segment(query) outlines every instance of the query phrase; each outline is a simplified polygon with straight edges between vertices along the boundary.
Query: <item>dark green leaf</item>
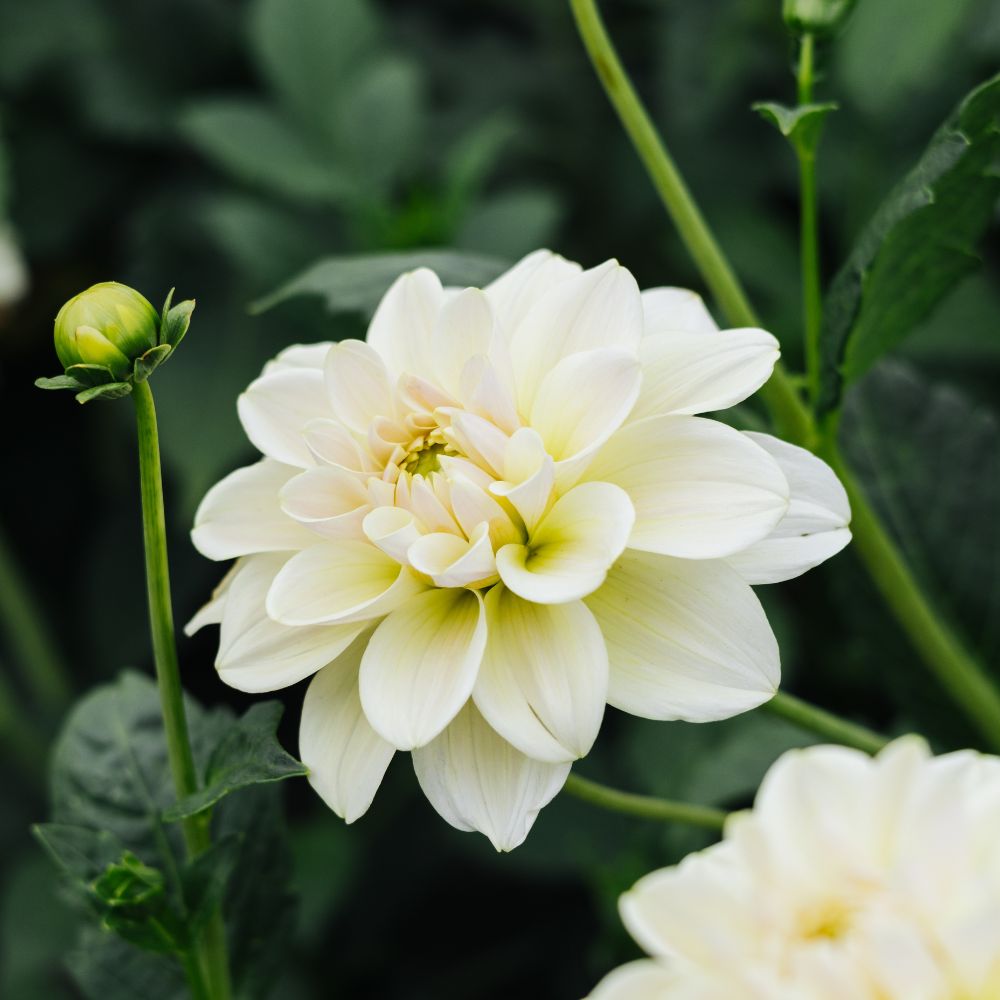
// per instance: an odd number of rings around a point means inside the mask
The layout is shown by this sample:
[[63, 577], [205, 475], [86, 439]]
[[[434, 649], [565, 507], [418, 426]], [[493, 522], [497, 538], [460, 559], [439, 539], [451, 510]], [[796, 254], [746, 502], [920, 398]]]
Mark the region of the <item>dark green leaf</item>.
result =
[[798, 153], [807, 154], [815, 152], [826, 117], [831, 111], [837, 110], [838, 104], [831, 102], [806, 104], [791, 108], [772, 102], [757, 102], [751, 106], [760, 116], [778, 129], [791, 143]]
[[41, 377], [35, 380], [34, 385], [40, 389], [51, 390], [58, 390], [67, 389], [77, 391], [86, 388], [86, 384], [81, 382], [72, 376], [62, 375], [51, 377]]
[[169, 344], [164, 343], [152, 348], [144, 353], [141, 357], [137, 358], [134, 364], [134, 380], [138, 382], [146, 381], [155, 369], [170, 355], [172, 348]]
[[83, 884], [89, 884], [123, 855], [125, 849], [118, 837], [106, 830], [99, 830], [59, 823], [33, 825], [32, 832], [55, 863], [72, 879]]
[[132, 384], [125, 382], [112, 382], [87, 389], [77, 394], [76, 399], [79, 403], [84, 404], [95, 399], [102, 399], [111, 400], [123, 397], [132, 392]]
[[172, 349], [176, 349], [185, 335], [190, 325], [191, 316], [196, 304], [195, 300], [186, 300], [164, 312], [159, 337], [161, 346], [168, 346]]
[[494, 279], [509, 266], [508, 262], [497, 258], [455, 251], [428, 250], [400, 253], [355, 255], [328, 258], [320, 261], [268, 296], [251, 305], [252, 313], [261, 313], [290, 298], [306, 295], [322, 296], [331, 312], [373, 312], [383, 294], [400, 274], [421, 267], [427, 267], [437, 272], [443, 283], [451, 285], [483, 285]]
[[970, 93], [934, 137], [921, 160], [878, 210], [831, 286], [825, 305], [821, 410], [836, 408], [844, 385], [865, 372], [881, 356], [907, 335], [964, 276], [979, 264], [974, 252], [992, 219], [1000, 189], [1000, 77], [994, 78]]
[[170, 822], [198, 814], [210, 808], [225, 796], [250, 785], [272, 782], [307, 774], [306, 767], [285, 751], [278, 742], [275, 732], [284, 709], [280, 702], [272, 701], [255, 703], [236, 724], [230, 728], [212, 753], [203, 788], [166, 811], [165, 819]]
[[108, 931], [97, 927], [88, 927], [82, 931], [79, 945], [69, 954], [68, 963], [73, 978], [84, 996], [91, 1000], [190, 1000], [190, 995], [181, 966], [168, 957], [151, 952], [138, 950]]

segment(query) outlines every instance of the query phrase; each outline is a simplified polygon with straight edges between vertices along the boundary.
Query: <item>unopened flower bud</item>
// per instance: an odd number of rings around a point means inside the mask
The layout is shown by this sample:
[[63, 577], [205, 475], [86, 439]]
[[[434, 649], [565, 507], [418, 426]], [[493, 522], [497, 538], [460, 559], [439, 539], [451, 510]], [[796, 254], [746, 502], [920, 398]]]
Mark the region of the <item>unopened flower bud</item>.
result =
[[783, 0], [783, 16], [786, 26], [796, 33], [810, 33], [818, 35], [825, 35], [836, 30], [846, 18], [854, 7], [856, 0]]
[[93, 286], [66, 302], [57, 315], [54, 331], [55, 349], [64, 369], [80, 364], [105, 366], [120, 378], [129, 371], [135, 360], [157, 345], [159, 316], [148, 300], [132, 288], [115, 282], [103, 282]]

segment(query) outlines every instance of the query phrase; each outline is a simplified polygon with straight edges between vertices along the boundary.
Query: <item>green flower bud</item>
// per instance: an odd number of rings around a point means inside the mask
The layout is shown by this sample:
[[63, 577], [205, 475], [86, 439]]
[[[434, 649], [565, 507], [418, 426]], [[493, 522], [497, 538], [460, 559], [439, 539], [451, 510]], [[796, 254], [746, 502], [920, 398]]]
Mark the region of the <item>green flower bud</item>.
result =
[[64, 368], [79, 364], [107, 366], [119, 379], [127, 374], [135, 360], [157, 345], [159, 316], [147, 299], [130, 287], [114, 282], [103, 282], [93, 286], [66, 302], [56, 317], [54, 331], [55, 350]]
[[783, 0], [783, 16], [786, 26], [797, 33], [812, 33], [818, 35], [827, 34], [837, 29], [846, 18], [854, 7], [856, 0]]

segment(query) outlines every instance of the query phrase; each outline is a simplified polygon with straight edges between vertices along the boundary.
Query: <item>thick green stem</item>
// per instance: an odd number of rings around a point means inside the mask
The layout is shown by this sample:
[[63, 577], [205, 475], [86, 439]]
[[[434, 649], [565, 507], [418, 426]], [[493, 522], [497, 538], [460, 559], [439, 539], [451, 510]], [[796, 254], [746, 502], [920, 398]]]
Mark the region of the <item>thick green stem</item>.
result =
[[[132, 393], [137, 421], [147, 588], [153, 650], [170, 766], [177, 797], [181, 799], [198, 791], [198, 781], [187, 726], [175, 639], [166, 540], [166, 529], [156, 415], [152, 394], [147, 382], [137, 382]], [[220, 914], [216, 913], [201, 939], [198, 964], [206, 980], [207, 995], [215, 1000], [226, 1000], [230, 994], [224, 932]], [[183, 833], [189, 857], [195, 857], [207, 850], [211, 843], [208, 813], [182, 820]]]
[[836, 743], [856, 748], [870, 754], [876, 754], [888, 743], [888, 739], [858, 724], [851, 722], [783, 692], [779, 692], [768, 702], [761, 706], [763, 710], [780, 717], [803, 729], [817, 734]]
[[617, 790], [571, 773], [566, 782], [564, 790], [580, 799], [609, 810], [651, 820], [682, 823], [718, 831], [722, 830], [727, 814], [715, 808], [673, 801]]
[[23, 676], [25, 686], [42, 710], [55, 717], [62, 713], [69, 699], [70, 687], [61, 657], [50, 637], [49, 631], [31, 596], [2, 532], [0, 532], [0, 619], [10, 642], [12, 658]]
[[[796, 150], [799, 167], [800, 193], [800, 252], [802, 281], [804, 341], [808, 390], [814, 406], [818, 400], [820, 391], [822, 307], [818, 233], [818, 205], [816, 179], [816, 158], [815, 145], [797, 145]], [[814, 35], [807, 33], [801, 38], [797, 78], [798, 104], [803, 105], [811, 103], [813, 92]]]
[[[927, 665], [993, 744], [1000, 746], [1000, 697], [982, 667], [944, 623], [939, 620], [888, 535], [847, 470], [835, 444], [827, 442], [823, 455], [838, 470], [852, 501], [854, 543], [880, 592]], [[698, 209], [627, 76], [602, 23], [594, 0], [569, 0], [585, 47], [606, 91], [694, 261], [729, 321], [736, 326], [760, 326], [746, 295]], [[814, 419], [780, 364], [760, 393], [780, 435], [799, 445], [819, 452], [822, 441]]]

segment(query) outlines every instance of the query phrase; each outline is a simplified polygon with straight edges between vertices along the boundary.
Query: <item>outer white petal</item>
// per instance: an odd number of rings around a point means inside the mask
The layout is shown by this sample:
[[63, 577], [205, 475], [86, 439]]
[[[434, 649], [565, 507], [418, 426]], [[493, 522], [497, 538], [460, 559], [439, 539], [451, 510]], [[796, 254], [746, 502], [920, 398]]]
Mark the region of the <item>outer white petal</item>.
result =
[[360, 696], [367, 718], [378, 733], [399, 749], [408, 750], [428, 744], [449, 724], [472, 693], [486, 641], [486, 619], [481, 595], [465, 589], [434, 589], [416, 596], [385, 619], [374, 632], [363, 657], [360, 675]]
[[467, 363], [475, 356], [487, 354], [494, 332], [494, 319], [490, 303], [483, 290], [468, 288], [457, 293], [442, 309], [431, 335], [431, 353], [436, 371], [435, 382], [454, 397], [462, 397], [462, 373]]
[[278, 573], [267, 596], [267, 612], [275, 621], [294, 626], [367, 621], [387, 614], [423, 588], [410, 571], [369, 542], [343, 539], [315, 545], [293, 556]]
[[394, 748], [372, 729], [362, 710], [358, 686], [359, 666], [369, 636], [363, 634], [339, 657], [319, 672], [309, 685], [303, 704], [299, 735], [299, 750], [302, 761], [309, 769], [308, 781], [330, 808], [348, 823], [352, 823], [368, 810], [394, 753]]
[[539, 812], [562, 788], [570, 769], [569, 763], [554, 764], [537, 761], [522, 754], [493, 731], [470, 701], [437, 739], [412, 753], [414, 768], [421, 787], [434, 808], [450, 824], [460, 830], [481, 832], [487, 836], [498, 851], [510, 851], [524, 841]]
[[224, 560], [257, 552], [297, 550], [313, 544], [316, 536], [282, 511], [279, 501], [279, 493], [288, 481], [299, 473], [299, 469], [267, 458], [255, 464], [232, 472], [209, 490], [197, 510], [191, 537], [194, 545], [202, 555], [214, 560]]
[[604, 446], [586, 472], [587, 478], [618, 484], [627, 492], [635, 507], [636, 525], [628, 544], [632, 548], [686, 558], [705, 559], [727, 556], [745, 548], [769, 534], [788, 509], [789, 486], [776, 460], [746, 436], [717, 421], [691, 416], [655, 416], [623, 426]]
[[492, 727], [515, 747], [535, 759], [558, 762], [581, 758], [592, 748], [603, 718], [608, 686], [608, 658], [601, 631], [590, 610], [580, 601], [557, 605], [543, 605], [526, 602], [499, 584], [485, 598], [488, 630], [487, 646], [474, 693], [475, 704]]
[[586, 600], [604, 635], [610, 659], [609, 704], [635, 715], [651, 719], [699, 721], [722, 719], [749, 710], [768, 700], [777, 688], [780, 675], [779, 649], [763, 610], [752, 589], [722, 561], [689, 561], [630, 551], [611, 570], [604, 585]]
[[590, 994], [588, 1000], [687, 1000], [687, 995], [678, 990], [679, 984], [676, 976], [655, 961], [647, 959], [640, 959], [619, 967], [604, 977]]
[[851, 541], [849, 526], [851, 515], [847, 494], [833, 470], [823, 461], [806, 450], [765, 434], [746, 432], [747, 436], [776, 459], [790, 486], [791, 500], [786, 514], [766, 538], [728, 558], [728, 562], [751, 584], [775, 583], [798, 576], [841, 551]]
[[299, 368], [323, 369], [326, 356], [333, 343], [328, 341], [305, 345], [297, 344], [283, 349], [276, 357], [265, 364], [262, 374], [267, 374], [278, 371]]
[[581, 272], [580, 265], [570, 262], [548, 250], [539, 250], [530, 254], [486, 287], [484, 291], [490, 300], [502, 329], [508, 333], [514, 330], [536, 301], [554, 285]]
[[243, 565], [243, 560], [237, 560], [229, 569], [217, 586], [213, 590], [210, 600], [203, 605], [185, 625], [183, 630], [185, 635], [191, 637], [207, 625], [218, 624], [222, 621], [229, 588], [235, 575]]
[[264, 455], [289, 465], [305, 468], [315, 465], [315, 459], [304, 438], [304, 429], [313, 419], [330, 416], [330, 412], [321, 371], [315, 369], [294, 367], [265, 374], [253, 382], [238, 399], [237, 406], [240, 420], [249, 439]]
[[646, 335], [665, 333], [718, 333], [718, 327], [705, 306], [701, 296], [690, 290], [673, 287], [659, 287], [645, 290], [641, 293]]
[[725, 409], [750, 396], [767, 381], [780, 354], [779, 344], [772, 335], [761, 329], [730, 330], [707, 336], [702, 333], [660, 334], [646, 336], [641, 344], [642, 388], [630, 419], [634, 420], [657, 414], [693, 414]]
[[597, 589], [605, 579], [607, 571], [623, 550], [634, 522], [634, 513], [631, 502], [624, 491], [608, 483], [586, 483], [576, 487], [557, 501], [532, 534], [528, 545], [513, 544], [505, 546], [496, 554], [497, 568], [501, 578], [508, 588], [526, 600], [544, 604], [562, 603], [579, 599]]
[[634, 354], [621, 349], [608, 348], [575, 354], [560, 361], [542, 380], [532, 406], [530, 418], [531, 427], [541, 436], [546, 451], [559, 463], [583, 454], [591, 454], [617, 430], [632, 409], [639, 394], [642, 370]]
[[418, 375], [433, 376], [433, 369], [430, 348], [431, 334], [444, 301], [444, 296], [438, 276], [424, 267], [400, 276], [385, 294], [374, 315], [367, 334], [367, 341], [379, 354], [393, 376], [406, 372]]
[[366, 434], [375, 417], [391, 417], [393, 413], [392, 391], [388, 372], [379, 354], [369, 345], [361, 341], [348, 340], [332, 346], [326, 358], [324, 373], [325, 384], [332, 410], [345, 426], [360, 434]]
[[320, 466], [300, 473], [288, 481], [280, 491], [280, 505], [284, 513], [316, 533], [335, 538], [361, 538], [361, 523], [371, 507], [369, 494], [360, 477], [345, 469], [333, 466]]
[[642, 334], [642, 307], [638, 288], [632, 275], [613, 259], [604, 264], [558, 283], [539, 299], [514, 331], [511, 341], [511, 354], [519, 407], [522, 413], [529, 412], [542, 379], [562, 359], [577, 352], [614, 347], [636, 354]]
[[273, 621], [265, 611], [265, 599], [270, 585], [286, 560], [284, 556], [265, 555], [249, 557], [241, 562], [228, 589], [222, 620], [216, 667], [222, 680], [236, 689], [252, 693], [275, 690], [291, 685], [315, 672], [335, 658], [349, 645], [364, 626], [359, 624], [289, 627]]

